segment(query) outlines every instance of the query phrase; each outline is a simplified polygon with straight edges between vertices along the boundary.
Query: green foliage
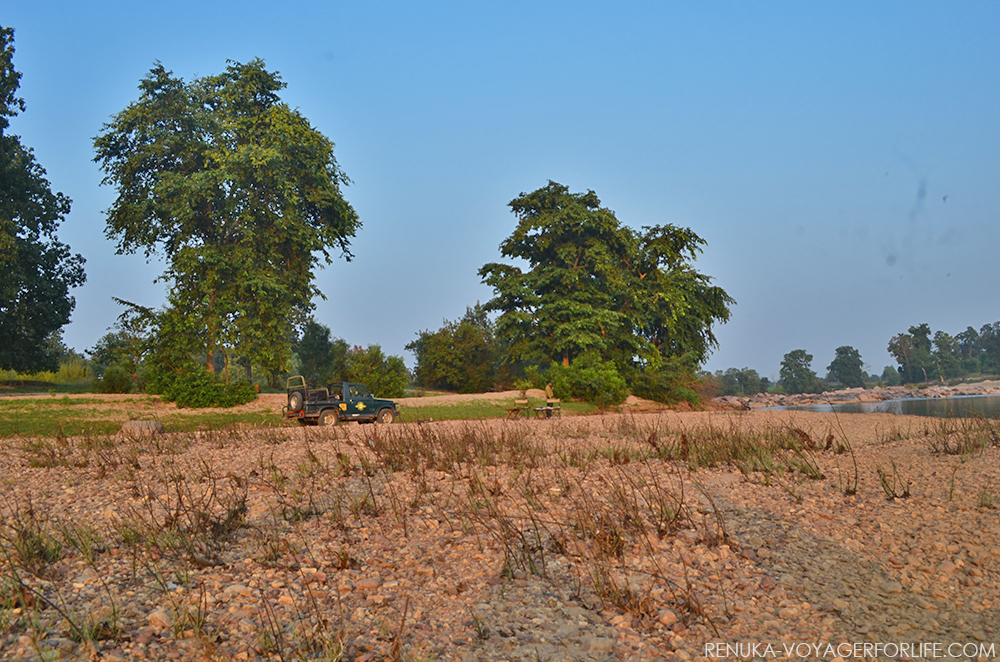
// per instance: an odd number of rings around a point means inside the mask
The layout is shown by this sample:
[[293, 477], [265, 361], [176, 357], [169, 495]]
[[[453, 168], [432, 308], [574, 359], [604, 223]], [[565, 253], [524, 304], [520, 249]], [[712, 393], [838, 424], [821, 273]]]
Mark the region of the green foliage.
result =
[[931, 330], [928, 324], [924, 323], [916, 326], [911, 326], [908, 333], [900, 333], [892, 338], [888, 346], [888, 350], [896, 359], [899, 364], [899, 372], [903, 383], [925, 382], [936, 377], [936, 364], [932, 355]]
[[934, 335], [933, 339], [935, 366], [939, 375], [948, 378], [954, 378], [960, 376], [963, 372], [959, 340], [947, 333], [939, 330]]
[[959, 378], [976, 373], [1000, 374], [1000, 322], [983, 325], [978, 332], [971, 326], [954, 336], [940, 330], [932, 334], [931, 328], [926, 323], [909, 327], [908, 332], [898, 334], [891, 339], [888, 349], [897, 361], [898, 367], [897, 372], [902, 383], [912, 383]]
[[149, 350], [142, 360], [140, 369], [144, 378], [144, 391], [155, 394], [165, 394], [172, 386], [174, 381], [186, 372], [194, 372], [197, 367], [195, 356], [185, 347], [184, 318], [175, 308], [168, 308], [157, 313], [151, 321]]
[[253, 384], [243, 381], [239, 381], [228, 384], [220, 381], [211, 373], [198, 365], [178, 375], [162, 393], [165, 401], [174, 401], [178, 407], [202, 408], [209, 407], [220, 407], [227, 408], [250, 402], [256, 398], [257, 394]]
[[[110, 331], [99, 339], [93, 348], [87, 350], [98, 379], [94, 386], [96, 392], [127, 392], [131, 389], [119, 383], [119, 373], [124, 372], [129, 378], [135, 388], [141, 391], [147, 389], [146, 378], [170, 382], [177, 370], [160, 375], [158, 360], [146, 360], [154, 353], [164, 354], [168, 342], [178, 343], [172, 351], [176, 354], [185, 355], [184, 350], [180, 349], [181, 342], [177, 337], [166, 334], [160, 336], [161, 330], [171, 316], [169, 311], [157, 312], [149, 308], [112, 297], [116, 302], [126, 308], [113, 325], [114, 331]], [[116, 370], [114, 379], [103, 382], [104, 373], [112, 369]], [[165, 385], [150, 390], [155, 393], [161, 393], [166, 389]], [[188, 356], [184, 365], [193, 361]]]
[[573, 397], [602, 408], [607, 408], [623, 403], [629, 393], [625, 380], [619, 373], [614, 363], [602, 360], [594, 354], [588, 354], [572, 360], [568, 367], [554, 362], [547, 374], [548, 379], [552, 381], [556, 397], [562, 398]]
[[711, 325], [728, 320], [732, 299], [691, 266], [705, 242], [690, 230], [669, 225], [646, 227], [640, 233], [620, 224], [612, 211], [602, 207], [594, 191], [572, 195], [566, 187], [551, 181], [547, 186], [512, 200], [509, 205], [519, 221], [514, 233], [499, 246], [503, 257], [527, 261], [529, 270], [501, 263], [486, 264], [478, 271], [484, 283], [494, 288], [495, 296], [484, 309], [499, 312], [495, 334], [504, 348], [503, 363], [544, 365], [553, 360], [568, 365], [572, 359], [594, 351], [615, 365], [617, 374], [632, 374], [667, 357], [690, 355], [699, 363], [717, 343]]
[[641, 371], [633, 375], [630, 381], [631, 391], [634, 395], [647, 399], [671, 404], [686, 401], [696, 405], [699, 401], [696, 363], [691, 355], [667, 357], [656, 366], [647, 366]]
[[0, 368], [25, 372], [59, 369], [58, 350], [48, 341], [52, 335], [68, 322], [76, 302], [68, 291], [85, 283], [82, 255], [71, 255], [69, 247], [57, 241], [56, 230], [70, 210], [70, 200], [62, 194], [52, 192], [44, 169], [35, 160], [32, 150], [22, 145], [18, 136], [9, 134], [9, 119], [25, 109], [25, 103], [16, 95], [21, 75], [13, 66], [13, 29], [0, 27], [0, 173], [0, 339]]
[[334, 358], [333, 352], [334, 346], [330, 338], [330, 329], [310, 318], [305, 324], [302, 336], [296, 344], [295, 353], [298, 363], [298, 371], [306, 380], [310, 384], [319, 384], [331, 381], [331, 371]]
[[719, 385], [719, 395], [750, 396], [762, 392], [766, 392], [767, 387], [766, 380], [761, 378], [755, 370], [746, 367], [742, 369], [730, 368], [723, 372], [717, 370], [714, 376]]
[[72, 349], [67, 348], [62, 341], [62, 331], [58, 330], [45, 339], [49, 354], [57, 358], [58, 362], [58, 367], [55, 371], [45, 370], [34, 372], [19, 372], [15, 370], [7, 370], [0, 368], [0, 379], [5, 381], [42, 382], [70, 386], [87, 386], [95, 377], [88, 361]]
[[858, 350], [850, 346], [840, 346], [835, 351], [835, 358], [827, 368], [830, 376], [834, 380], [841, 383], [845, 387], [849, 388], [864, 387], [865, 377], [861, 356]]
[[798, 349], [784, 355], [780, 370], [780, 383], [783, 390], [788, 393], [819, 393], [822, 389], [816, 374], [811, 368], [813, 357], [804, 350]]
[[60, 359], [59, 368], [55, 373], [53, 381], [59, 384], [77, 384], [91, 381], [94, 377], [93, 371], [86, 359], [71, 349], [67, 354]]
[[1000, 374], [1000, 321], [990, 324], [981, 327], [974, 352], [979, 361], [982, 370], [986, 371], [990, 371], [994, 374]]
[[331, 339], [329, 328], [310, 319], [305, 325], [302, 336], [296, 344], [295, 350], [300, 372], [309, 384], [321, 385], [336, 381], [360, 382], [366, 384], [371, 392], [378, 397], [402, 397], [409, 375], [402, 357], [397, 356], [386, 356], [379, 345], [373, 344], [366, 349], [359, 346], [350, 348], [347, 342], [339, 338]]
[[883, 371], [881, 378], [881, 382], [886, 386], [896, 386], [901, 384], [900, 374], [898, 370], [890, 366], [886, 366]]
[[133, 381], [129, 372], [118, 364], [114, 364], [106, 368], [100, 377], [93, 382], [93, 391], [100, 393], [127, 393], [131, 391], [133, 385]]
[[418, 339], [406, 345], [406, 349], [416, 355], [417, 362], [415, 376], [417, 383], [429, 388], [467, 393], [485, 392], [492, 388], [497, 378], [498, 349], [496, 343], [494, 326], [488, 317], [485, 308], [477, 303], [476, 308], [468, 308], [464, 317], [456, 322], [445, 321], [443, 327], [436, 332], [425, 331], [418, 333]]
[[385, 356], [379, 344], [373, 344], [364, 349], [356, 346], [348, 352], [346, 361], [347, 381], [364, 383], [375, 397], [390, 398], [402, 397], [408, 380], [408, 372], [402, 358], [394, 355]]
[[93, 370], [99, 379], [109, 367], [124, 363], [126, 356], [126, 349], [128, 341], [123, 332], [108, 332], [97, 341], [93, 347], [87, 350]]
[[209, 371], [214, 368], [216, 350], [223, 351], [227, 368], [233, 356], [260, 366], [272, 378], [289, 363], [296, 324], [303, 322], [319, 292], [314, 283], [314, 270], [321, 260], [332, 263], [331, 248], [350, 259], [349, 240], [360, 226], [357, 214], [340, 193], [348, 181], [335, 160], [331, 142], [277, 96], [285, 84], [258, 59], [247, 64], [231, 63], [222, 74], [185, 82], [157, 64], [140, 83], [140, 98], [118, 113], [95, 140], [96, 158], [106, 176], [103, 183], [115, 186], [118, 194], [107, 215], [106, 235], [115, 240], [121, 253], [163, 254], [167, 266], [162, 278], [171, 283], [168, 306], [177, 313], [169, 328], [178, 348], [203, 355]]

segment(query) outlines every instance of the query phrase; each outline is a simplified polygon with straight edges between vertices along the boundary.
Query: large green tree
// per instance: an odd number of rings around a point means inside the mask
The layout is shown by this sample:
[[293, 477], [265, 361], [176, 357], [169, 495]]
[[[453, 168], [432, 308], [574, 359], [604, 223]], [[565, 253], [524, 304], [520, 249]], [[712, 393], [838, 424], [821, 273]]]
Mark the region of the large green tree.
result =
[[963, 374], [961, 349], [959, 339], [939, 329], [933, 336], [933, 356], [939, 377], [948, 378], [955, 378]]
[[70, 248], [56, 239], [56, 230], [70, 210], [70, 200], [61, 193], [53, 193], [43, 168], [35, 160], [32, 150], [22, 145], [19, 136], [9, 133], [9, 119], [25, 109], [24, 101], [16, 95], [21, 75], [13, 66], [14, 44], [13, 29], [0, 27], [0, 340], [0, 368], [22, 371], [54, 370], [58, 369], [58, 356], [47, 339], [69, 321], [75, 302], [68, 290], [84, 283], [83, 257], [70, 254]]
[[983, 371], [990, 371], [994, 374], [1000, 374], [1000, 321], [990, 324], [986, 324], [981, 327], [977, 343], [979, 362]]
[[865, 378], [862, 359], [859, 350], [850, 346], [840, 346], [835, 351], [835, 357], [827, 368], [830, 378], [849, 388], [863, 387]]
[[780, 383], [783, 389], [789, 393], [805, 393], [818, 392], [821, 388], [816, 374], [811, 367], [813, 356], [802, 349], [796, 349], [784, 355], [779, 373]]
[[286, 84], [259, 59], [246, 64], [231, 63], [221, 75], [199, 78], [187, 84], [158, 63], [140, 83], [140, 98], [113, 117], [95, 140], [96, 160], [106, 174], [104, 182], [117, 188], [117, 197], [107, 213], [106, 235], [117, 242], [119, 253], [163, 254], [167, 267], [162, 277], [170, 282], [169, 305], [179, 313], [177, 329], [191, 350], [203, 354], [207, 368], [212, 371], [217, 350], [224, 352], [227, 367], [231, 355], [249, 360], [271, 374], [288, 366], [295, 328], [305, 321], [319, 292], [314, 283], [314, 271], [321, 259], [330, 264], [332, 248], [350, 260], [349, 241], [360, 227], [359, 217], [341, 193], [349, 181], [334, 159], [333, 143], [278, 97]]
[[891, 339], [887, 349], [895, 358], [899, 365], [898, 369], [903, 383], [910, 383], [926, 381], [937, 377], [936, 364], [932, 352], [931, 330], [928, 324], [924, 323], [909, 328], [907, 333], [899, 333]]
[[488, 263], [479, 272], [484, 282], [494, 288], [495, 296], [485, 307], [500, 314], [496, 320], [496, 336], [506, 346], [507, 362], [546, 364], [553, 360], [568, 365], [571, 359], [590, 353], [611, 361], [626, 375], [662, 365], [665, 357], [687, 356], [694, 362], [701, 362], [716, 343], [712, 325], [728, 320], [732, 298], [691, 266], [705, 242], [689, 229], [668, 225], [646, 227], [638, 232], [621, 224], [612, 211], [602, 206], [595, 192], [570, 193], [567, 187], [552, 181], [532, 193], [523, 193], [508, 204], [519, 220], [514, 232], [499, 247], [503, 257], [527, 262], [527, 269], [503, 263]]

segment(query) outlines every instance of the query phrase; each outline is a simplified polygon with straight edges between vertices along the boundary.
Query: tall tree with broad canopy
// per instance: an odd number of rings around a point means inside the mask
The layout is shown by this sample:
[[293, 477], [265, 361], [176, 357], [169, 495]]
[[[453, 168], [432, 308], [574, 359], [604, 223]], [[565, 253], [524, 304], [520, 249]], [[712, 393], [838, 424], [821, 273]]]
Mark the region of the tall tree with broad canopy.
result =
[[937, 376], [936, 365], [932, 351], [931, 329], [928, 324], [924, 323], [909, 327], [908, 333], [899, 333], [891, 339], [888, 348], [889, 353], [893, 355], [899, 365], [898, 369], [903, 383], [912, 383], [929, 381]]
[[624, 375], [661, 366], [665, 357], [685, 356], [699, 364], [717, 343], [711, 326], [728, 320], [734, 299], [691, 266], [705, 242], [691, 230], [670, 225], [645, 227], [639, 232], [622, 225], [612, 211], [602, 206], [596, 192], [570, 193], [567, 187], [553, 182], [531, 193], [523, 193], [508, 204], [519, 220], [513, 234], [499, 245], [502, 257], [526, 261], [528, 269], [501, 263], [486, 264], [478, 271], [484, 283], [494, 288], [495, 296], [484, 307], [497, 312], [496, 335], [508, 350], [507, 362], [546, 364], [553, 360], [568, 366], [571, 359], [589, 353], [613, 362]]
[[850, 388], [863, 387], [865, 376], [863, 369], [863, 362], [859, 351], [851, 346], [840, 346], [835, 351], [835, 357], [827, 369], [830, 377], [839, 382], [845, 387]]
[[180, 314], [181, 330], [191, 350], [203, 353], [207, 370], [212, 371], [216, 350], [224, 352], [227, 375], [230, 356], [248, 359], [271, 375], [288, 366], [294, 334], [291, 328], [302, 325], [313, 307], [312, 297], [323, 295], [314, 284], [314, 271], [321, 260], [332, 263], [331, 248], [350, 261], [349, 240], [362, 225], [340, 189], [350, 182], [333, 157], [334, 144], [277, 96], [286, 84], [258, 58], [246, 64], [230, 63], [224, 73], [186, 83], [157, 63], [140, 83], [140, 97], [112, 118], [95, 140], [96, 158], [106, 176], [102, 182], [117, 188], [117, 197], [107, 213], [106, 235], [117, 243], [118, 253], [164, 254], [168, 266], [161, 278], [171, 282], [168, 304]]
[[787, 393], [803, 393], [818, 392], [820, 388], [818, 377], [811, 367], [813, 356], [802, 349], [796, 349], [784, 355], [779, 374], [781, 386]]
[[69, 321], [75, 302], [68, 290], [85, 282], [83, 256], [70, 254], [70, 248], [56, 239], [56, 230], [70, 210], [70, 199], [61, 193], [53, 193], [44, 169], [35, 160], [32, 150], [21, 144], [20, 137], [9, 133], [9, 119], [25, 109], [24, 100], [16, 96], [21, 75], [13, 66], [14, 29], [0, 27], [0, 340], [0, 368], [28, 372], [58, 369], [58, 356], [48, 339]]

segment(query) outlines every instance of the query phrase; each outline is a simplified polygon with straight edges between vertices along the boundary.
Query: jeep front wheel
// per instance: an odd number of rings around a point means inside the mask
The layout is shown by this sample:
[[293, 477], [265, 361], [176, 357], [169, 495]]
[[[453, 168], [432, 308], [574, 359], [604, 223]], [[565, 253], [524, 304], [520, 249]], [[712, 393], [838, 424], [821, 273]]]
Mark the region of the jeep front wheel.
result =
[[338, 420], [338, 416], [335, 410], [328, 409], [322, 412], [319, 418], [318, 424], [321, 426], [332, 426], [337, 424]]
[[376, 418], [376, 421], [381, 424], [390, 424], [394, 422], [396, 416], [394, 411], [390, 409], [386, 408], [379, 411]]

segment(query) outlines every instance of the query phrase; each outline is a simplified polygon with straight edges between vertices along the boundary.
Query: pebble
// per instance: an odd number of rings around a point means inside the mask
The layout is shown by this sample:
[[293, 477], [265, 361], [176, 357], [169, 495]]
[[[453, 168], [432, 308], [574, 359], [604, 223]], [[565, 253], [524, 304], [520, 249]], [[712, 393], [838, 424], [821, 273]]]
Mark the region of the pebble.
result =
[[361, 591], [369, 591], [377, 589], [382, 583], [382, 579], [379, 577], [371, 577], [360, 580], [355, 583], [355, 589]]
[[668, 609], [666, 610], [662, 610], [659, 614], [657, 620], [662, 626], [669, 627], [678, 621], [678, 617], [674, 611]]
[[167, 628], [171, 627], [173, 620], [172, 615], [164, 609], [160, 608], [153, 611], [148, 615], [147, 620], [152, 626], [160, 628]]
[[614, 648], [614, 643], [613, 639], [597, 637], [592, 639], [591, 639], [587, 645], [587, 651], [589, 655], [603, 655], [609, 653]]
[[[999, 480], [997, 448], [968, 459], [957, 474], [955, 503], [947, 502], [950, 458], [929, 455], [926, 440], [855, 445], [862, 471], [858, 493], [845, 498], [837, 476], [851, 476], [851, 458], [818, 451], [814, 457], [828, 477], [818, 482], [787, 476], [803, 500], [726, 467], [687, 469], [670, 461], [614, 465], [597, 454], [587, 469], [560, 469], [559, 500], [550, 500], [552, 455], [520, 473], [478, 462], [451, 475], [439, 467], [363, 475], [357, 449], [367, 453], [373, 445], [358, 442], [361, 431], [375, 444], [374, 432], [364, 426], [319, 438], [315, 430], [281, 429], [282, 443], [227, 445], [197, 443], [192, 447], [213, 466], [224, 466], [246, 482], [252, 524], [212, 551], [218, 566], [194, 570], [181, 581], [171, 555], [150, 552], [147, 562], [177, 588], [166, 597], [155, 587], [136, 584], [131, 551], [116, 540], [98, 558], [100, 573], [113, 589], [125, 632], [119, 654], [98, 646], [105, 659], [195, 659], [208, 656], [195, 636], [177, 642], [171, 629], [174, 605], [209, 604], [207, 625], [218, 659], [262, 659], [255, 648], [264, 617], [258, 587], [291, 637], [304, 636], [313, 600], [348, 637], [347, 659], [387, 660], [394, 634], [402, 628], [405, 659], [529, 660], [533, 659], [656, 662], [703, 658], [705, 641], [716, 640], [711, 625], [685, 599], [696, 600], [724, 640], [880, 641], [926, 633], [942, 640], [995, 639], [1000, 535], [994, 514], [975, 509], [976, 481]], [[690, 521], [643, 544], [635, 531], [626, 531], [627, 547], [608, 567], [643, 603], [636, 614], [597, 595], [591, 539], [553, 524], [591, 496], [612, 514], [608, 481], [633, 470], [640, 478], [634, 488], [648, 490], [684, 479]], [[309, 451], [333, 468], [339, 452], [352, 456], [351, 475], [328, 473], [318, 483], [322, 505], [343, 497], [341, 521], [331, 511], [303, 522], [274, 524], [273, 549], [258, 537], [271, 529], [275, 489], [262, 462], [274, 462], [291, 489], [299, 489], [307, 438]], [[95, 471], [74, 483], [74, 492], [25, 487], [47, 509], [59, 498], [85, 517], [121, 517], [117, 503], [130, 503], [132, 486], [121, 478], [98, 478]], [[96, 615], [107, 603], [86, 565], [67, 552], [59, 565], [73, 609]], [[604, 436], [571, 436], [573, 447], [604, 449], [612, 438], [622, 440], [614, 414], [579, 422], [568, 418], [532, 427], [525, 443], [534, 443], [555, 426], [583, 426]], [[871, 475], [877, 459], [886, 467], [890, 456], [913, 483], [914, 497], [887, 503]], [[167, 496], [153, 469], [158, 466], [200, 467], [188, 451], [176, 455], [140, 457], [142, 484]], [[482, 510], [472, 518], [467, 491], [472, 470], [483, 480], [482, 498], [509, 517], [503, 530]], [[76, 469], [27, 470], [14, 453], [0, 458], [0, 474], [29, 475], [42, 486], [48, 476], [69, 476]], [[538, 569], [516, 565], [513, 580], [504, 572], [504, 553], [527, 549]], [[371, 491], [380, 510], [354, 517], [346, 506]], [[796, 424], [820, 440], [826, 433], [809, 425], [826, 417], [796, 414]], [[0, 648], [31, 648], [18, 631], [0, 639]], [[632, 425], [661, 425], [665, 419], [637, 416]], [[391, 484], [404, 509], [394, 512], [387, 485]], [[710, 505], [690, 480], [696, 478], [715, 502]], [[716, 527], [716, 512], [728, 530], [729, 544]], [[903, 426], [908, 419], [887, 419], [886, 425]], [[100, 530], [116, 535], [101, 519]]]
[[896, 581], [888, 581], [880, 584], [880, 590], [887, 594], [899, 594], [903, 592], [903, 587], [901, 583]]

